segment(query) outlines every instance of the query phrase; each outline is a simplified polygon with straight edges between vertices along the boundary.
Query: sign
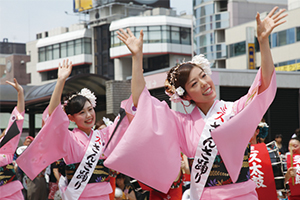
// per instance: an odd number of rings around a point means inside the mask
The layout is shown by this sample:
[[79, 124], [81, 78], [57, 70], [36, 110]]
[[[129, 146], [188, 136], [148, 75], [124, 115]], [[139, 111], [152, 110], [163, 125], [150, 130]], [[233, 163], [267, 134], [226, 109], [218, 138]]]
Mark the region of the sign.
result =
[[255, 44], [253, 43], [248, 43], [248, 69], [255, 69]]

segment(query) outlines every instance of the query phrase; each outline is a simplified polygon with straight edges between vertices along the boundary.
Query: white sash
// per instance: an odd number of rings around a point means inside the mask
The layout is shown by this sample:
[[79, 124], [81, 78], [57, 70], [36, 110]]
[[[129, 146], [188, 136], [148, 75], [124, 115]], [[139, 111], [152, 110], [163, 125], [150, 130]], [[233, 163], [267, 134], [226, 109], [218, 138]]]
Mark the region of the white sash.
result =
[[[81, 162], [71, 180], [68, 185], [66, 177], [61, 176], [61, 177], [59, 181], [59, 186], [63, 200], [76, 200], [79, 198], [89, 181], [98, 162], [99, 158], [102, 153], [102, 152], [104, 145], [99, 131], [93, 131], [92, 137], [89, 143], [89, 145]], [[63, 189], [67, 186], [66, 190]]]
[[200, 199], [208, 177], [209, 175], [216, 156], [218, 152], [217, 148], [211, 136], [210, 132], [220, 125], [229, 120], [232, 115], [233, 117], [232, 110], [233, 103], [229, 102], [219, 101], [214, 106], [209, 112], [206, 117], [208, 118], [205, 125], [200, 138], [197, 148], [192, 167], [191, 182], [191, 190], [190, 192], [191, 200], [198, 200]]

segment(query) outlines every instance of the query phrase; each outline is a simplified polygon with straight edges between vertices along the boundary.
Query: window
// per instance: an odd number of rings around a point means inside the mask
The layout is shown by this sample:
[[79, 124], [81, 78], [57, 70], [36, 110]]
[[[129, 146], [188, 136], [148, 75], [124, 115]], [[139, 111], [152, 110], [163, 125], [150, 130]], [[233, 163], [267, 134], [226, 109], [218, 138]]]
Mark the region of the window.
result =
[[165, 43], [170, 43], [170, 26], [162, 26], [162, 42]]
[[53, 59], [59, 59], [60, 57], [60, 51], [59, 53], [60, 47], [59, 49], [60, 45], [59, 44], [55, 44], [54, 46], [53, 44]]
[[296, 30], [297, 34], [296, 32], [297, 36], [297, 41], [300, 41], [300, 27], [297, 27]]
[[180, 44], [180, 32], [179, 34], [180, 28], [178, 27], [171, 26], [171, 43]]
[[63, 58], [67, 57], [68, 53], [67, 55], [67, 42], [63, 42], [65, 43], [61, 43], [61, 58]]
[[67, 56], [70, 57], [68, 56], [73, 56], [74, 54], [74, 41], [71, 41], [67, 42]]
[[52, 60], [53, 58], [52, 45], [48, 46], [46, 48], [46, 61]]
[[76, 41], [75, 39], [75, 49], [74, 47], [75, 51], [75, 55], [78, 55], [82, 53], [82, 40], [81, 39], [77, 39]]
[[46, 48], [45, 47], [41, 47], [40, 49], [39, 47], [39, 62], [44, 62], [46, 59]]
[[191, 44], [191, 33], [189, 28], [180, 28], [180, 34], [181, 42], [179, 43], [189, 45]]
[[149, 26], [149, 43], [160, 43], [162, 38], [161, 35], [161, 31], [160, 26]]
[[245, 54], [246, 52], [246, 42], [244, 41], [242, 42], [237, 43], [233, 44], [230, 44], [228, 48], [230, 49], [228, 49], [229, 53], [229, 57], [232, 57]]
[[91, 40], [90, 38], [85, 38], [83, 39], [84, 41], [84, 52], [82, 53], [87, 54], [91, 54], [92, 53]]
[[295, 28], [291, 28], [287, 30], [287, 44], [290, 44], [295, 43]]
[[271, 38], [271, 42], [272, 46], [270, 47], [274, 48], [272, 47], [277, 47], [278, 45], [277, 39], [278, 37], [278, 33], [274, 33], [270, 36], [273, 36]]

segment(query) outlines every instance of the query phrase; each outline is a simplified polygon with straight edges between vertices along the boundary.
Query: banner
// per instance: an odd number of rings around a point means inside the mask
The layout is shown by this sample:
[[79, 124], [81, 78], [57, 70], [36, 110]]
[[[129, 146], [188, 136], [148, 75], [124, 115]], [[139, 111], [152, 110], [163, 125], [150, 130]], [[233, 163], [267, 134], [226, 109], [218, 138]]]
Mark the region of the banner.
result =
[[251, 178], [256, 184], [257, 185], [256, 190], [258, 194], [259, 199], [263, 200], [266, 199], [277, 199], [277, 195], [272, 166], [270, 158], [269, 153], [264, 143], [259, 143], [261, 144], [251, 145], [251, 151], [249, 161], [250, 176]]
[[[293, 167], [296, 168], [296, 177], [294, 179], [294, 185], [292, 185], [292, 181], [290, 178], [289, 183], [289, 184], [292, 196], [293, 195], [300, 195], [300, 155], [293, 155]], [[287, 168], [289, 168], [291, 167], [291, 163], [290, 154], [287, 154]]]

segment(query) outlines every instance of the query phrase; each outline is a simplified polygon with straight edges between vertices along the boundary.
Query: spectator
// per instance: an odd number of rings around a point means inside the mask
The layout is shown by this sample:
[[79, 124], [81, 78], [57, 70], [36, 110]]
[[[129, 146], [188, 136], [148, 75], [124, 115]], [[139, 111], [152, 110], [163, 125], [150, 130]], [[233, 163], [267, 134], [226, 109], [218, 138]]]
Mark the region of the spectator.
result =
[[283, 139], [282, 134], [276, 134], [275, 138], [276, 144], [277, 148], [278, 146], [279, 152], [282, 154], [280, 155], [285, 155], [285, 154], [288, 150], [286, 146], [284, 145], [283, 145], [282, 141]]

